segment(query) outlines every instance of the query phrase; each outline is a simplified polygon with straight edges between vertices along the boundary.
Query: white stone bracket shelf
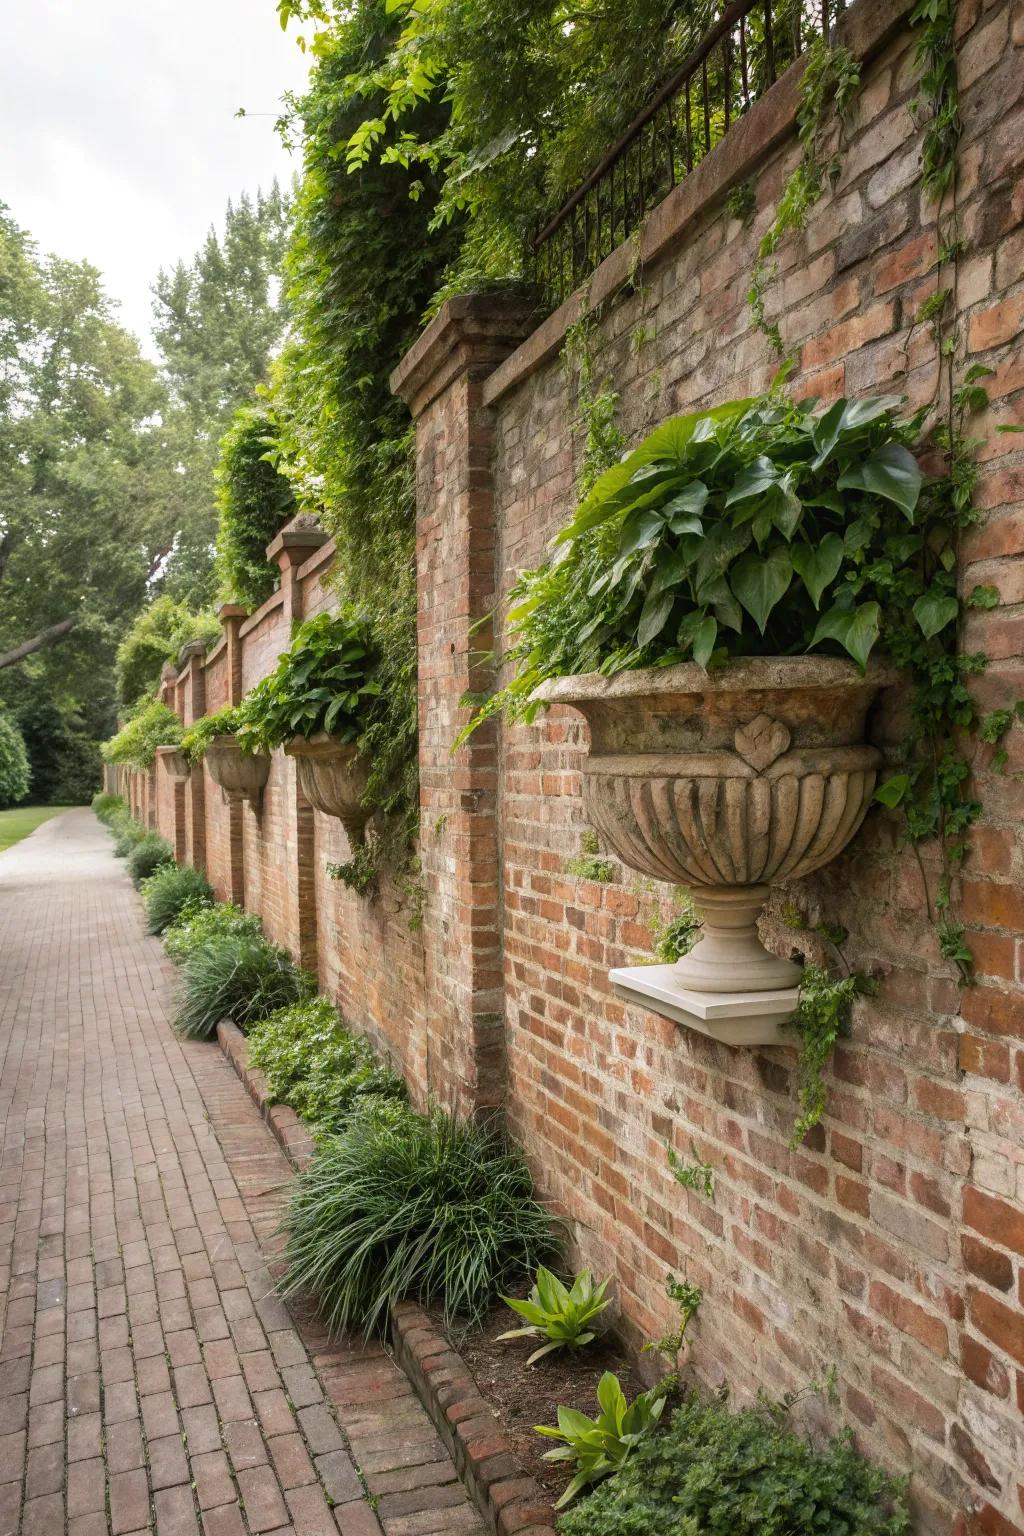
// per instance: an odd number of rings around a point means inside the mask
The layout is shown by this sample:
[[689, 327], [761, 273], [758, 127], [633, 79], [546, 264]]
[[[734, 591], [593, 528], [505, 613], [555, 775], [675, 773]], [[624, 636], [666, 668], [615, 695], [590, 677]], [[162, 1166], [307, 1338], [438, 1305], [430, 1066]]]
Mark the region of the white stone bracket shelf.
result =
[[795, 1035], [781, 1027], [792, 1018], [798, 1005], [798, 988], [728, 993], [715, 993], [684, 990], [678, 985], [678, 974], [673, 964], [663, 964], [611, 969], [609, 978], [617, 995], [634, 1004], [651, 1010], [733, 1047], [764, 1045], [796, 1045]]

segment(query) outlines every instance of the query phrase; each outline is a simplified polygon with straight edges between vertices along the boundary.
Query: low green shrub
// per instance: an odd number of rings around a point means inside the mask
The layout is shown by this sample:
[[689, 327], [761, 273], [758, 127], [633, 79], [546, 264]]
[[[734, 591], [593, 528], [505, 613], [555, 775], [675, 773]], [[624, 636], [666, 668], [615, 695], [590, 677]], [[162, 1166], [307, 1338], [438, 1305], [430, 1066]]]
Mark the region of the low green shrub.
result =
[[123, 858], [127, 857], [137, 844], [149, 835], [148, 830], [139, 823], [126, 810], [122, 812], [115, 812], [108, 823], [114, 842], [113, 852], [116, 857]]
[[668, 1390], [675, 1380], [667, 1378], [650, 1390], [641, 1393], [629, 1404], [614, 1373], [605, 1371], [596, 1390], [600, 1412], [596, 1420], [577, 1410], [561, 1406], [557, 1408], [558, 1427], [536, 1426], [537, 1433], [565, 1443], [543, 1455], [545, 1460], [575, 1463], [575, 1474], [555, 1505], [557, 1510], [567, 1505], [585, 1488], [621, 1470], [638, 1446], [655, 1428], [664, 1410]]
[[24, 799], [29, 791], [31, 779], [30, 765], [23, 736], [15, 721], [4, 708], [0, 706], [0, 809], [9, 807]]
[[255, 914], [248, 913], [231, 902], [218, 903], [211, 905], [190, 901], [183, 906], [176, 919], [164, 933], [164, 944], [169, 957], [181, 963], [194, 951], [227, 937], [242, 937], [258, 939], [262, 936], [260, 920]]
[[108, 826], [117, 814], [127, 811], [126, 803], [121, 796], [101, 791], [92, 798], [91, 808], [99, 820]]
[[594, 1287], [590, 1270], [577, 1274], [570, 1289], [545, 1267], [540, 1265], [528, 1299], [524, 1300], [506, 1296], [502, 1298], [508, 1306], [526, 1320], [528, 1326], [511, 1330], [499, 1336], [502, 1341], [525, 1337], [547, 1340], [528, 1359], [526, 1364], [531, 1365], [544, 1356], [561, 1348], [578, 1349], [592, 1341], [596, 1335], [589, 1325], [610, 1304], [605, 1295], [610, 1281], [606, 1280]]
[[184, 960], [182, 996], [175, 1022], [180, 1032], [190, 1038], [210, 1038], [221, 1020], [230, 1019], [243, 1031], [281, 1008], [308, 998], [314, 989], [311, 978], [297, 968], [285, 950], [260, 937], [230, 933], [193, 949]]
[[789, 1427], [784, 1408], [764, 1405], [733, 1414], [722, 1397], [704, 1398], [693, 1395], [673, 1414], [668, 1428], [643, 1443], [616, 1477], [593, 1492], [558, 1522], [562, 1536], [746, 1536], [791, 1536], [795, 1532], [826, 1533], [830, 1536], [902, 1536], [911, 1529], [903, 1500], [903, 1484], [861, 1458], [847, 1434], [841, 1434], [817, 1450]]
[[462, 1121], [438, 1109], [429, 1114], [353, 1115], [342, 1133], [322, 1143], [314, 1159], [294, 1182], [285, 1223], [288, 1235], [285, 1292], [309, 1289], [316, 1294], [331, 1329], [361, 1328], [368, 1334], [386, 1327], [389, 1304], [403, 1298], [442, 1305], [447, 1316], [478, 1320], [498, 1294], [554, 1251], [555, 1224], [535, 1197], [531, 1176], [523, 1158], [489, 1126]]
[[358, 1098], [370, 1095], [402, 1099], [405, 1095], [405, 1083], [392, 1072], [376, 1062], [369, 1042], [347, 1030], [333, 1005], [323, 996], [280, 1010], [253, 1027], [249, 1040], [249, 1062], [265, 1074], [269, 1091], [275, 1101], [288, 1104], [311, 1125], [321, 1130], [338, 1129]]
[[154, 832], [148, 832], [135, 842], [127, 856], [127, 870], [135, 885], [139, 886], [142, 881], [150, 877], [163, 865], [173, 861], [174, 855], [170, 844], [161, 836]]
[[213, 890], [203, 873], [189, 866], [169, 862], [163, 864], [142, 882], [141, 888], [150, 934], [160, 934], [177, 920], [185, 907], [208, 905], [213, 901]]

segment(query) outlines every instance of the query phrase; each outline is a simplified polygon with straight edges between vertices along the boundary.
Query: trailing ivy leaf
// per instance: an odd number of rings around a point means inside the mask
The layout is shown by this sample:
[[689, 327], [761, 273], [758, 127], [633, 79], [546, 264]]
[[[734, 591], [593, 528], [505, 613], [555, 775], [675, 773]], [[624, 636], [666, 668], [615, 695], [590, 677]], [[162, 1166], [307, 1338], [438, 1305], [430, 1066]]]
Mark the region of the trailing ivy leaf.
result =
[[649, 590], [649, 596], [654, 596], [675, 586], [685, 579], [696, 556], [695, 540], [685, 540], [670, 554], [665, 557], [657, 555], [654, 577]]
[[976, 585], [966, 600], [968, 606], [981, 609], [991, 609], [997, 607], [1000, 601], [1000, 595], [998, 589], [991, 585]]
[[899, 443], [887, 443], [871, 452], [867, 457], [852, 465], [840, 477], [837, 483], [839, 489], [859, 489], [893, 502], [913, 521], [923, 477], [916, 460], [907, 448]]
[[866, 667], [868, 658], [880, 632], [880, 609], [878, 603], [870, 602], [851, 608], [837, 604], [820, 618], [810, 645], [815, 647], [822, 639], [833, 639], [842, 645], [862, 668]]
[[747, 527], [735, 528], [723, 522], [713, 526], [704, 540], [697, 562], [696, 573], [697, 596], [701, 596], [701, 589], [708, 583], [719, 577], [750, 544], [752, 531]]
[[684, 617], [678, 629], [677, 640], [681, 649], [692, 648], [693, 660], [705, 668], [713, 653], [718, 627], [715, 619], [700, 610], [695, 610]]
[[788, 590], [792, 578], [793, 564], [790, 551], [779, 545], [765, 556], [748, 554], [739, 559], [730, 573], [729, 582], [734, 595], [754, 619], [763, 635], [771, 611]]
[[618, 553], [621, 558], [649, 545], [663, 533], [665, 525], [660, 510], [648, 509], [631, 514], [624, 522], [621, 530]]
[[791, 552], [792, 564], [804, 584], [817, 611], [822, 594], [835, 578], [839, 571], [844, 557], [844, 547], [842, 538], [833, 532], [825, 535], [818, 547], [804, 544], [794, 545]]
[[[700, 531], [701, 526], [699, 518], [707, 502], [709, 494], [707, 485], [701, 479], [695, 479], [669, 500], [662, 509], [662, 514], [676, 533], [687, 531]], [[691, 530], [677, 526], [678, 521], [687, 521], [696, 519], [696, 530]]]
[[702, 590], [702, 602], [712, 610], [719, 623], [741, 634], [744, 622], [742, 610], [732, 593], [724, 576], [720, 576], [714, 581], [707, 584]]
[[904, 800], [910, 788], [911, 782], [909, 775], [896, 775], [883, 782], [876, 790], [873, 796], [874, 800], [890, 808], [895, 808]]
[[941, 592], [933, 588], [921, 596], [913, 605], [913, 613], [926, 639], [938, 633], [957, 618], [959, 611], [959, 604], [956, 597]]
[[638, 642], [642, 648], [651, 642], [663, 629], [674, 605], [675, 597], [672, 592], [663, 592], [647, 598], [641, 612], [638, 629]]
[[783, 477], [783, 471], [767, 457], [761, 456], [751, 464], [744, 467], [736, 477], [733, 485], [725, 499], [725, 506], [729, 507], [737, 503], [763, 494], [776, 486]]
[[854, 400], [840, 399], [816, 421], [811, 436], [818, 455], [811, 466], [817, 470], [826, 462], [842, 439], [860, 432], [864, 427], [897, 409], [902, 403], [898, 396], [881, 396]]

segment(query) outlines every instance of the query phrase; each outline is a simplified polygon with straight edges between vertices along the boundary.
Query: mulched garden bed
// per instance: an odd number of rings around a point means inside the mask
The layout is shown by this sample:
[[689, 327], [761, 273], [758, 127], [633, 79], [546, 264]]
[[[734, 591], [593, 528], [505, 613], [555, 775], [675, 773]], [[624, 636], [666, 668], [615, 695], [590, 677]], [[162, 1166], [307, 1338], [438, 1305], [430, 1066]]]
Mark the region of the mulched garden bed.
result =
[[569, 1481], [573, 1470], [568, 1464], [544, 1462], [542, 1455], [557, 1444], [533, 1432], [536, 1424], [556, 1425], [558, 1405], [572, 1407], [595, 1418], [599, 1410], [595, 1390], [606, 1369], [617, 1374], [629, 1401], [645, 1386], [612, 1336], [599, 1336], [581, 1351], [558, 1351], [527, 1368], [525, 1361], [542, 1341], [529, 1339], [498, 1342], [498, 1335], [523, 1323], [509, 1308], [499, 1304], [488, 1316], [481, 1330], [469, 1332], [445, 1327], [439, 1311], [431, 1311], [431, 1321], [459, 1353], [506, 1434], [525, 1472], [534, 1477], [546, 1493], [556, 1498]]

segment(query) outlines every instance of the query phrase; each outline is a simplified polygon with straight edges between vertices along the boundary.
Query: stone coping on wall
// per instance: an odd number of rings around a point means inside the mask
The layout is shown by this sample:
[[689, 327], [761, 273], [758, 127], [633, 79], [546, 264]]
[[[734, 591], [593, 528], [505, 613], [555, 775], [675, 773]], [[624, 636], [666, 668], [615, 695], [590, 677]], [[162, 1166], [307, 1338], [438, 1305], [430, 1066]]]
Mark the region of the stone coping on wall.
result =
[[[679, 245], [703, 210], [720, 200], [728, 189], [748, 177], [779, 142], [794, 133], [804, 61], [798, 60], [731, 128], [715, 148], [646, 216], [635, 235], [612, 251], [585, 284], [574, 293], [492, 372], [484, 386], [484, 404], [492, 405], [537, 370], [558, 351], [569, 329], [621, 289], [636, 269], [644, 267]], [[839, 40], [861, 62], [880, 50], [910, 11], [915, 0], [857, 0], [838, 25]], [[392, 389], [407, 398], [405, 379], [434, 327], [445, 322], [447, 304], [419, 339], [392, 376]]]
[[279, 588], [264, 601], [249, 617], [244, 620], [239, 629], [239, 637], [243, 639], [255, 630], [262, 622], [266, 618], [285, 602], [285, 593]]
[[[434, 1423], [480, 1513], [497, 1536], [555, 1536], [552, 1505], [540, 1485], [524, 1471], [462, 1357], [419, 1304], [404, 1302], [393, 1305], [390, 1319], [395, 1356]], [[249, 1065], [247, 1039], [234, 1023], [224, 1019], [217, 1027], [217, 1041], [296, 1172], [307, 1166], [315, 1150], [312, 1136], [298, 1115], [288, 1106], [270, 1103], [265, 1074]]]

